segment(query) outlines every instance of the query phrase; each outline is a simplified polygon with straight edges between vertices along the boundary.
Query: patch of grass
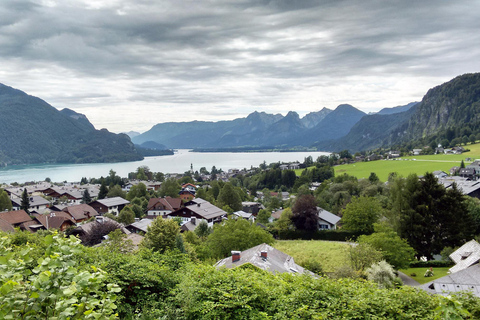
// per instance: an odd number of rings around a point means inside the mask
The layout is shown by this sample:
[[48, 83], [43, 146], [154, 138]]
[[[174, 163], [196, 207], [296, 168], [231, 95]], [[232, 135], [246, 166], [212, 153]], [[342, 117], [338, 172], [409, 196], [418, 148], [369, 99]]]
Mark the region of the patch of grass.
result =
[[[434, 276], [430, 277], [424, 277], [424, 275], [428, 268], [421, 267], [423, 268], [411, 268], [398, 270], [404, 273], [408, 276], [417, 281], [421, 284], [425, 284], [426, 283], [445, 276], [448, 274], [449, 267], [435, 267], [433, 268]], [[416, 274], [416, 276], [411, 276], [411, 274]]]
[[339, 267], [347, 263], [346, 254], [347, 243], [336, 242], [315, 240], [277, 240], [274, 245], [275, 248], [293, 257], [296, 263], [300, 265], [306, 261], [315, 261], [320, 263], [324, 272], [334, 272]]
[[366, 179], [370, 176], [371, 172], [375, 172], [381, 181], [387, 181], [388, 175], [392, 172], [396, 172], [400, 175], [405, 177], [413, 173], [419, 175], [423, 175], [427, 172], [432, 172], [437, 170], [441, 170], [448, 173], [450, 168], [454, 166], [460, 166], [460, 162], [451, 161], [453, 162], [419, 161], [420, 159], [418, 155], [416, 160], [411, 159], [387, 160], [382, 160], [367, 162], [359, 162], [351, 164], [342, 165], [334, 167], [336, 176], [342, 175], [344, 173], [355, 176], [359, 179]]
[[[359, 162], [351, 164], [342, 165], [334, 167], [336, 176], [346, 173], [355, 176], [360, 179], [369, 177], [371, 172], [375, 172], [381, 181], [386, 181], [390, 172], [396, 172], [400, 175], [405, 177], [413, 173], [419, 175], [423, 175], [427, 172], [432, 172], [437, 170], [441, 170], [449, 173], [450, 168], [454, 166], [460, 166], [461, 160], [467, 165], [476, 159], [480, 159], [480, 143], [470, 144], [463, 146], [471, 150], [460, 155], [446, 154], [431, 155], [409, 156], [391, 160], [382, 160], [367, 162]], [[473, 160], [468, 162], [464, 158], [470, 158]]]

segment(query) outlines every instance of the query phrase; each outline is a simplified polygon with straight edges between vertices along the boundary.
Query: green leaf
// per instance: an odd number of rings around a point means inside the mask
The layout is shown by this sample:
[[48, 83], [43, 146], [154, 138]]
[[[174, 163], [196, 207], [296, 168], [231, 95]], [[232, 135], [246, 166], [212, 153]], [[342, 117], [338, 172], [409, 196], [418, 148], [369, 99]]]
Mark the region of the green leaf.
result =
[[49, 246], [50, 245], [52, 244], [54, 239], [52, 235], [49, 235], [45, 237], [45, 244]]

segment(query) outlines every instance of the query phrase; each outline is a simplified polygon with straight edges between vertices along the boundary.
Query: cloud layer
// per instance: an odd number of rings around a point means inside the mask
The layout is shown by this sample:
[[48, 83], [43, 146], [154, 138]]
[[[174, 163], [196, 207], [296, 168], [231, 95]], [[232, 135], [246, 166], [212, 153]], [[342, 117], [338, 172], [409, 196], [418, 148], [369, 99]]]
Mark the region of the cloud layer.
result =
[[302, 115], [325, 107], [333, 108], [342, 103], [349, 103], [366, 112], [420, 100], [428, 89], [463, 73], [480, 71], [480, 3], [466, 0], [452, 1], [432, 1], [333, 0], [329, 1], [249, 0], [150, 1], [142, 0], [3, 0], [0, 4], [0, 81], [43, 99], [59, 109], [67, 107], [87, 115], [95, 126], [117, 132], [133, 130], [145, 131], [158, 122], [202, 120], [214, 121], [242, 117], [255, 110], [284, 114], [291, 109]]

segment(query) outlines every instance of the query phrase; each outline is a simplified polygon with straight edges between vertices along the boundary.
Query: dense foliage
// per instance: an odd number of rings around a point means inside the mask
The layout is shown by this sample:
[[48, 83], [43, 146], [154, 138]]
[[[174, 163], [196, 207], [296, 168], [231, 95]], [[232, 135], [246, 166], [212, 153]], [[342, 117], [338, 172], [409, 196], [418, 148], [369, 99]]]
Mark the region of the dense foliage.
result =
[[60, 235], [47, 235], [43, 240], [45, 247], [41, 257], [35, 262], [33, 251], [41, 249], [34, 245], [27, 243], [20, 248], [15, 248], [11, 238], [2, 235], [0, 239], [0, 318], [6, 319], [116, 319], [115, 308], [116, 294], [121, 290], [116, 284], [111, 284], [106, 281], [106, 273], [96, 268], [80, 264], [78, 257], [82, 250], [79, 240], [74, 238], [65, 238]]
[[[450, 302], [456, 305], [453, 315], [460, 315], [462, 319], [474, 319], [480, 317], [480, 301], [470, 296], [454, 297], [450, 300], [408, 287], [396, 289], [380, 289], [377, 283], [358, 279], [330, 279], [326, 277], [313, 278], [305, 275], [282, 274], [276, 275], [257, 269], [253, 266], [229, 270], [225, 269], [218, 270], [211, 266], [198, 263], [176, 250], [162, 253], [143, 248], [137, 251], [123, 250], [114, 235], [105, 245], [98, 247], [80, 247], [77, 240], [48, 235], [44, 237], [40, 234], [3, 234], [0, 261], [0, 301], [3, 318], [13, 315], [25, 315], [25, 319], [47, 318], [55, 314], [60, 319], [88, 318], [103, 319], [115, 316], [114, 309], [122, 319], [307, 319], [435, 319], [449, 311]], [[16, 281], [20, 279], [28, 279], [32, 281]], [[91, 269], [91, 264], [100, 267]]]

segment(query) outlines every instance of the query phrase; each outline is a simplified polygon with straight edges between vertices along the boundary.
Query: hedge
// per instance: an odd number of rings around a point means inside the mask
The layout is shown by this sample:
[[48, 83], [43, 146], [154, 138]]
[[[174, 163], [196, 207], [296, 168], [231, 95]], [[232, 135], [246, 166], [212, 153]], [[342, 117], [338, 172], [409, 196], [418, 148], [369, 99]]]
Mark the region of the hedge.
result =
[[414, 261], [410, 263], [410, 268], [425, 267], [449, 267], [453, 266], [453, 262], [449, 261], [435, 260], [432, 260], [428, 261]]

